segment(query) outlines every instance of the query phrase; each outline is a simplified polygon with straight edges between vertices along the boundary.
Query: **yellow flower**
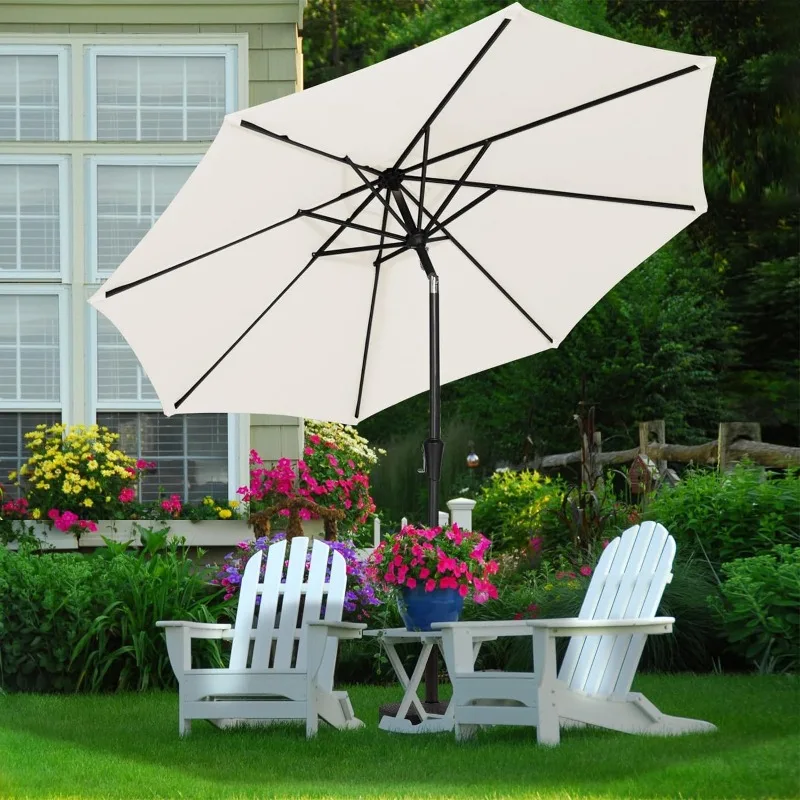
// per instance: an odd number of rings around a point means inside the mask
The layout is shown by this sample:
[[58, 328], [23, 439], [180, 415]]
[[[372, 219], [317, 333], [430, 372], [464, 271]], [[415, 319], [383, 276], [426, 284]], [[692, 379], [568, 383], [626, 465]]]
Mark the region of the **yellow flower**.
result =
[[554, 588], [552, 583], [548, 583], [543, 587], [545, 591], [550, 591]]
[[214, 501], [212, 497], [209, 496], [205, 496], [202, 501], [203, 505], [209, 506], [214, 505]]
[[33, 508], [31, 512], [31, 515], [33, 519], [39, 519], [41, 516], [41, 510], [37, 508]]
[[111, 498], [110, 496], [106, 496], [105, 498], [105, 502], [111, 502]]
[[239, 505], [239, 501], [234, 499], [235, 500], [230, 500], [228, 506], [232, 509], [236, 509]]
[[221, 519], [227, 519], [231, 517], [233, 512], [229, 509], [219, 509], [219, 510], [218, 514]]
[[9, 472], [8, 477], [9, 481], [14, 481], [17, 477], [17, 473], [16, 471], [13, 471]]
[[83, 504], [85, 507], [89, 508], [93, 506], [93, 502], [92, 499], [87, 497], [88, 498], [84, 499]]

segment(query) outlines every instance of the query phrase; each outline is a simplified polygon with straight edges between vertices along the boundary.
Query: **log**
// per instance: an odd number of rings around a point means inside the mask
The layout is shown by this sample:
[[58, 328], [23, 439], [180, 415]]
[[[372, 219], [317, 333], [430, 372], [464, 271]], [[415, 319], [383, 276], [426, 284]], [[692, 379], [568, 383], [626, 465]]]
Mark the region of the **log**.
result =
[[[741, 439], [729, 445], [728, 452], [734, 455], [738, 461], [745, 457], [763, 466], [780, 467], [800, 466], [800, 448], [771, 444]], [[655, 461], [666, 461], [712, 465], [717, 463], [718, 453], [718, 440], [695, 445], [681, 445], [652, 443], [647, 446], [646, 455]], [[581, 450], [573, 452], [546, 456], [524, 468], [549, 469], [581, 463]], [[606, 465], [631, 463], [640, 452], [639, 447], [623, 451], [598, 453], [596, 457], [599, 464]]]

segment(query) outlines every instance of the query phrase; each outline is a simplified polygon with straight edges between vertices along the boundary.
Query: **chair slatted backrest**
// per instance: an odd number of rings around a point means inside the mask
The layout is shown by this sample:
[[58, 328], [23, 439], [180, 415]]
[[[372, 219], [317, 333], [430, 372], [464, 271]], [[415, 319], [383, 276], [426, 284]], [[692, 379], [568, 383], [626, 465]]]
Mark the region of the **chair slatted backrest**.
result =
[[[654, 522], [645, 522], [627, 530], [606, 547], [595, 570], [579, 614], [580, 619], [634, 619], [655, 617], [665, 588], [672, 578], [671, 569], [675, 551], [675, 541], [663, 526]], [[646, 639], [644, 634], [614, 636], [577, 636], [571, 638], [558, 677], [569, 684], [571, 688], [591, 694], [626, 694], [630, 689]]]
[[[256, 552], [248, 561], [241, 581], [230, 663], [230, 669], [248, 669], [304, 672], [306, 668], [307, 644], [306, 623], [313, 620], [341, 621], [346, 587], [346, 565], [343, 556], [324, 542], [295, 536], [288, 549], [286, 540], [273, 543], [265, 552]], [[262, 579], [261, 572], [264, 558], [266, 562]], [[255, 626], [255, 636], [250, 636]]]

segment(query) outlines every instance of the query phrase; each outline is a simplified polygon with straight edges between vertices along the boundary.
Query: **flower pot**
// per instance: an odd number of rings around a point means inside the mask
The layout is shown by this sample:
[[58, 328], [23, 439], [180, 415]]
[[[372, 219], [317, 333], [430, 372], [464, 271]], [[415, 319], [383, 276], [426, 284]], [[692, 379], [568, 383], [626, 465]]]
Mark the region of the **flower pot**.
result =
[[459, 593], [457, 589], [444, 589], [438, 588], [426, 593], [424, 586], [419, 586], [412, 589], [402, 588], [398, 603], [400, 614], [408, 631], [432, 631], [431, 622], [450, 622], [458, 620], [462, 610], [464, 599]]

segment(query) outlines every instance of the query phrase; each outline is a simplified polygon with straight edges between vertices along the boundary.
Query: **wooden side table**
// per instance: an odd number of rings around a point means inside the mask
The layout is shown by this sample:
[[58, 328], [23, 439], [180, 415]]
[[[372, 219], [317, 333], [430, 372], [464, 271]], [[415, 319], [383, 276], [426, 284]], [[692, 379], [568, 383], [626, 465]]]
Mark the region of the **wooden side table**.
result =
[[[434, 647], [441, 649], [442, 636], [440, 631], [409, 631], [404, 628], [365, 630], [362, 635], [379, 638], [399, 682], [404, 689], [404, 695], [395, 716], [386, 715], [381, 718], [379, 726], [382, 730], [398, 733], [431, 733], [452, 731], [454, 727], [454, 710], [449, 703], [443, 714], [434, 714], [427, 711], [417, 695], [417, 691], [424, 674], [428, 659]], [[409, 677], [397, 652], [396, 646], [402, 644], [420, 644], [420, 649], [414, 669]], [[477, 656], [483, 641], [493, 640], [497, 636], [487, 635], [475, 641], [473, 648], [473, 663]], [[420, 723], [414, 724], [405, 716], [411, 709], [419, 717]]]

